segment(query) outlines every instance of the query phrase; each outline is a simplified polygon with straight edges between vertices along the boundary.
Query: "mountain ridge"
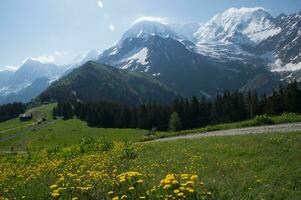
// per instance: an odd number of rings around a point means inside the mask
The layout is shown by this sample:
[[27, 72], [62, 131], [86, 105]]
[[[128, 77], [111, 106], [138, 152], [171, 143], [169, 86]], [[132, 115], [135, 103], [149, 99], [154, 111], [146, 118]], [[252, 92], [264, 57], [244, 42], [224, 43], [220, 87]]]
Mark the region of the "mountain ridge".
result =
[[145, 74], [114, 68], [107, 65], [99, 64], [90, 60], [82, 66], [74, 70], [69, 74], [55, 82], [40, 95], [40, 99], [43, 101], [49, 101], [53, 99], [59, 101], [64, 101], [68, 100], [79, 101], [110, 101], [126, 103], [132, 105], [148, 102], [148, 101], [166, 103], [170, 102], [179, 95], [173, 92], [157, 80]]

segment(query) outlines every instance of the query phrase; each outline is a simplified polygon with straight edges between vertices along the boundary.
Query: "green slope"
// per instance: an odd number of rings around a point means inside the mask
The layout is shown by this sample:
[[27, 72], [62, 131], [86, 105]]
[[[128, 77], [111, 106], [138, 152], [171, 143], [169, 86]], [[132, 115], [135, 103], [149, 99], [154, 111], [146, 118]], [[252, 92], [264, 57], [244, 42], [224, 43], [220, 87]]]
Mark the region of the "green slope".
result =
[[[48, 104], [29, 109], [27, 112], [33, 114], [33, 120], [26, 122], [22, 122], [17, 118], [0, 123], [0, 153], [3, 151], [10, 151], [11, 147], [13, 147], [14, 151], [37, 150], [53, 147], [60, 145], [69, 146], [76, 144], [83, 138], [88, 138], [89, 137], [97, 139], [105, 138], [110, 141], [139, 141], [147, 131], [139, 129], [120, 129], [96, 128], [88, 127], [86, 123], [77, 119], [71, 119], [66, 121], [61, 119], [53, 120], [51, 114], [53, 108], [56, 104]], [[38, 125], [37, 121], [44, 117], [48, 120]]]
[[85, 101], [97, 101], [101, 100], [125, 103], [133, 105], [146, 102], [156, 102], [167, 103], [172, 101], [177, 95], [157, 80], [150, 76], [141, 73], [118, 69], [90, 61], [53, 84], [44, 92], [40, 95], [41, 101], [48, 101], [52, 99], [57, 100], [73, 100], [77, 99]]

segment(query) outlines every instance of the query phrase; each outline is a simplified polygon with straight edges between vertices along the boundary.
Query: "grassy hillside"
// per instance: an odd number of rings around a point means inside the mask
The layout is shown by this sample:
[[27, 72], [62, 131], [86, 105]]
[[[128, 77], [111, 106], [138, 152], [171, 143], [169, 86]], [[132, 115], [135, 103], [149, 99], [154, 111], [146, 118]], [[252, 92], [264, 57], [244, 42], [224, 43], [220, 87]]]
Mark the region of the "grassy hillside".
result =
[[166, 103], [171, 102], [178, 96], [163, 84], [152, 77], [141, 73], [122, 70], [90, 61], [85, 64], [53, 84], [44, 92], [39, 97], [44, 101], [48, 101], [52, 99], [59, 100], [72, 100], [79, 99], [85, 101], [111, 101], [135, 105], [147, 102], [157, 102]]
[[87, 140], [79, 144], [68, 147], [61, 146], [56, 148], [51, 148], [46, 151], [32, 152], [28, 155], [1, 155], [0, 160], [0, 169], [2, 173], [0, 177], [0, 194], [8, 198], [27, 199], [91, 199], [240, 199], [298, 199], [301, 194], [301, 156], [301, 133], [289, 133], [287, 134], [274, 134], [222, 137], [216, 137], [194, 140], [184, 140], [171, 142], [151, 143], [135, 145], [120, 143], [110, 143], [106, 141], [98, 142], [91, 140]]
[[65, 121], [61, 119], [51, 122], [45, 126], [41, 125], [39, 126], [35, 126], [25, 130], [22, 134], [17, 137], [4, 142], [0, 142], [0, 150], [9, 150], [13, 146], [15, 150], [19, 150], [23, 151], [27, 149], [33, 150], [61, 145], [69, 146], [79, 142], [81, 138], [86, 137], [98, 138], [99, 139], [104, 137], [109, 140], [120, 141], [124, 141], [128, 140], [135, 141], [139, 140], [147, 131], [138, 129], [111, 129], [93, 128], [87, 127], [86, 123], [76, 119]]
[[[73, 119], [65, 121], [61, 119], [53, 120], [51, 114], [51, 112], [55, 104], [49, 104], [30, 109], [28, 113], [33, 113], [34, 119], [28, 122], [20, 122], [19, 119], [14, 119], [1, 123], [0, 124], [0, 150], [9, 151], [13, 147], [15, 151], [34, 150], [62, 145], [69, 146], [79, 142], [82, 137], [89, 137], [97, 139], [105, 138], [111, 141], [138, 141], [148, 131], [137, 129], [114, 129], [92, 128], [87, 126], [86, 123], [77, 119]], [[46, 121], [40, 124], [36, 122], [43, 117], [46, 117]]]

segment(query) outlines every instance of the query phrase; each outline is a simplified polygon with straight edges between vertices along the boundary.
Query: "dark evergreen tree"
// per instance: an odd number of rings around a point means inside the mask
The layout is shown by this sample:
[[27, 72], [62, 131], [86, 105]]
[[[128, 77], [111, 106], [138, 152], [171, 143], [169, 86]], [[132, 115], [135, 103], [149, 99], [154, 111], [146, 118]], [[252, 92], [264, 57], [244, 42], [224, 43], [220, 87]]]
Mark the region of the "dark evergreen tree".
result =
[[[177, 116], [180, 120], [182, 129], [187, 129], [205, 126], [209, 124], [213, 124], [239, 121], [251, 118], [257, 115], [264, 114], [281, 114], [285, 112], [301, 112], [301, 92], [298, 88], [296, 82], [292, 82], [285, 87], [279, 87], [279, 89], [273, 91], [272, 95], [268, 96], [264, 95], [259, 99], [256, 92], [250, 91], [245, 95], [237, 91], [226, 91], [221, 95], [217, 95], [215, 99], [207, 100], [205, 98], [199, 99], [197, 97], [176, 99], [172, 105], [167, 105], [152, 103], [143, 104], [137, 107], [133, 107], [111, 102], [95, 102], [91, 103], [81, 102], [59, 102], [57, 106], [53, 111], [53, 115], [60, 116], [66, 119], [72, 118], [74, 114], [78, 118], [87, 122], [91, 126], [117, 128], [138, 128], [150, 130], [154, 128], [161, 130], [169, 130], [171, 123], [170, 118], [173, 113], [177, 113]], [[7, 109], [2, 108], [1, 113], [8, 113]]]
[[20, 103], [14, 102], [16, 103], [11, 103], [3, 105], [0, 106], [0, 122], [11, 119], [16, 117], [20, 114], [24, 113], [26, 110], [26, 105], [22, 103]]
[[169, 130], [172, 131], [177, 131], [181, 130], [182, 126], [181, 120], [177, 112], [173, 112], [170, 117], [169, 124]]

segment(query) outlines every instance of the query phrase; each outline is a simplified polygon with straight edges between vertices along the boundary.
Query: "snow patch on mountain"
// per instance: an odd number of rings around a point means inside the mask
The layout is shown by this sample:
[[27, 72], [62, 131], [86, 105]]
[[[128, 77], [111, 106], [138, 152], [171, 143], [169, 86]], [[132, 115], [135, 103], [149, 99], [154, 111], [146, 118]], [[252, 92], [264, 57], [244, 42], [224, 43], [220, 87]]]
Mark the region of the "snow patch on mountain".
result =
[[109, 55], [116, 55], [118, 52], [118, 48], [116, 46]]
[[196, 52], [203, 55], [208, 56], [214, 59], [216, 59], [220, 61], [237, 60], [243, 60], [247, 58], [254, 58], [254, 55], [242, 49], [241, 47], [230, 42], [221, 42], [217, 43], [201, 43], [197, 44], [196, 48]]
[[274, 63], [269, 64], [269, 68], [270, 67], [272, 72], [290, 72], [294, 71], [301, 70], [301, 62], [297, 63], [292, 63], [282, 64], [284, 63], [280, 60], [282, 59], [276, 59]]
[[160, 76], [162, 74], [160, 73], [153, 73], [152, 76], [157, 77], [155, 76]]
[[133, 55], [133, 56], [128, 59], [131, 60], [135, 60], [136, 62], [141, 64], [144, 65], [148, 64], [148, 62], [146, 60], [148, 56], [148, 49], [146, 48], [141, 49], [138, 53], [137, 53]]
[[126, 69], [132, 65], [134, 63], [142, 65], [146, 65], [150, 63], [147, 61], [148, 55], [148, 48], [144, 47], [146, 48], [139, 49], [135, 49], [130, 52], [126, 55], [125, 55], [121, 61], [118, 62], [122, 63], [126, 63], [121, 67], [119, 68], [123, 69]]

